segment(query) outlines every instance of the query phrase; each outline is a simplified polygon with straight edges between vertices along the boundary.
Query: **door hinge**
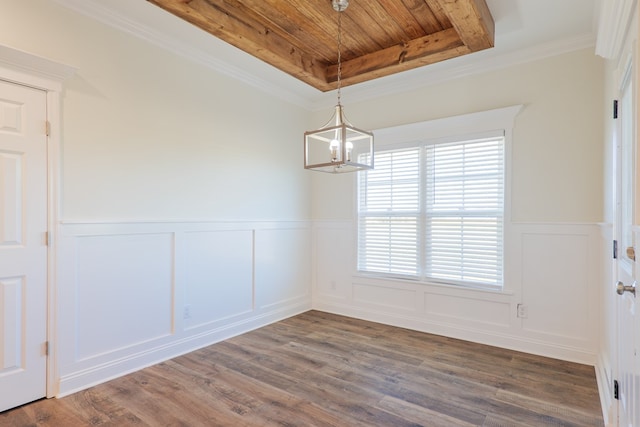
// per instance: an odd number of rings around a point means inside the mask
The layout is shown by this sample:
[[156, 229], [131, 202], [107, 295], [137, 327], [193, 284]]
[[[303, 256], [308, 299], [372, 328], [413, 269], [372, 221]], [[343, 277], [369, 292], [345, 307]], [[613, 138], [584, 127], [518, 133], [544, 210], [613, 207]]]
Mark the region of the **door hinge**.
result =
[[51, 125], [49, 121], [45, 121], [45, 132], [46, 136], [50, 136], [51, 130]]
[[49, 340], [44, 343], [45, 355], [45, 356], [49, 356], [50, 350]]
[[613, 240], [612, 249], [612, 251], [613, 259], [617, 259], [618, 249], [618, 244], [617, 240]]
[[613, 103], [613, 119], [617, 119], [618, 117], [618, 100], [614, 100]]
[[52, 232], [48, 231], [44, 233], [44, 236], [45, 246], [50, 247], [51, 245], [51, 233]]
[[619, 400], [619, 384], [617, 380], [614, 380], [613, 385], [614, 399]]

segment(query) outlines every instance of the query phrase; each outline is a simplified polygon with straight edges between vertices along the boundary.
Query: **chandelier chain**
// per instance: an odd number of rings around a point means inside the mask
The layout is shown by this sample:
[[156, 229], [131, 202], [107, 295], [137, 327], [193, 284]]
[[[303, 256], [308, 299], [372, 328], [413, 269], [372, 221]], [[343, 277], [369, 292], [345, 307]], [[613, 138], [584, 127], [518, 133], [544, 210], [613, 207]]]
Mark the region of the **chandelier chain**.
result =
[[342, 39], [341, 35], [342, 31], [342, 21], [341, 19], [342, 15], [342, 11], [338, 11], [338, 35], [337, 39], [338, 51], [338, 55], [337, 78], [337, 97], [338, 105], [341, 105], [341, 82], [342, 66], [341, 61]]

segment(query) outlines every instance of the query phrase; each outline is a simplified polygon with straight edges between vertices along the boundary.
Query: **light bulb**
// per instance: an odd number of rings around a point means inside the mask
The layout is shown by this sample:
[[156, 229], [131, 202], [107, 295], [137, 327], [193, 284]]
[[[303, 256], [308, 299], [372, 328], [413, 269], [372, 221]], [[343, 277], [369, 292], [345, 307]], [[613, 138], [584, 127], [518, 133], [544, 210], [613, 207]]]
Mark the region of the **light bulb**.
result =
[[335, 139], [331, 141], [329, 146], [331, 155], [331, 160], [332, 162], [336, 162], [338, 158], [338, 155], [337, 155], [340, 144], [338, 140]]
[[347, 161], [351, 161], [351, 153], [353, 149], [353, 144], [351, 141], [347, 141], [345, 145], [346, 149], [346, 159]]

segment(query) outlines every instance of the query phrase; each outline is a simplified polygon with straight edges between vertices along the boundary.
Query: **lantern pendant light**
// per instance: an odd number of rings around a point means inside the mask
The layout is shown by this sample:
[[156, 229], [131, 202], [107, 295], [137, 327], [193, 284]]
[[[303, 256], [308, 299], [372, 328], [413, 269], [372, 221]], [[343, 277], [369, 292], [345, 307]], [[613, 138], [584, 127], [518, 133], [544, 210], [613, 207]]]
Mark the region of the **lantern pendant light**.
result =
[[341, 75], [342, 71], [341, 54], [342, 41], [341, 36], [342, 27], [341, 22], [341, 14], [348, 6], [350, 0], [332, 0], [333, 9], [338, 12], [338, 53], [337, 76], [337, 102], [333, 116], [321, 129], [304, 132], [304, 165], [305, 169], [331, 173], [341, 173], [373, 169], [374, 154], [373, 149], [373, 133], [355, 128], [345, 117], [341, 100]]

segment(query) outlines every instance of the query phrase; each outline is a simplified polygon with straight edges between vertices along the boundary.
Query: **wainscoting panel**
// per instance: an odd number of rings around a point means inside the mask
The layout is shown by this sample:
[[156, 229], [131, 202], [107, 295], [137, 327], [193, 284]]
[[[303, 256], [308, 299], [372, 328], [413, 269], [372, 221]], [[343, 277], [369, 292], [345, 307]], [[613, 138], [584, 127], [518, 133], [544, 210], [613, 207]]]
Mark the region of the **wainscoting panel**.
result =
[[67, 394], [305, 311], [311, 308], [310, 277], [311, 244], [309, 223], [303, 222], [149, 222], [62, 223], [59, 228], [57, 247], [57, 325], [55, 337], [56, 358], [60, 373], [58, 397]]
[[456, 295], [445, 295], [432, 292], [424, 292], [424, 297], [427, 317], [439, 322], [449, 322], [463, 325], [472, 322], [483, 325], [488, 328], [499, 327], [506, 328], [510, 326], [511, 310], [511, 305], [507, 302], [482, 300], [477, 298], [463, 297]]
[[253, 230], [248, 230], [234, 231], [190, 232], [184, 234], [185, 300], [182, 314], [186, 329], [201, 328], [233, 317], [251, 312], [254, 306], [253, 289], [253, 270], [251, 253], [253, 249]]
[[310, 282], [310, 268], [311, 260], [310, 253], [311, 241], [309, 229], [291, 228], [278, 228], [280, 229], [256, 230], [255, 241], [255, 272], [256, 306], [261, 310], [281, 309], [287, 305], [311, 300]]
[[172, 334], [173, 268], [173, 241], [171, 234], [142, 234], [138, 235], [125, 235], [81, 237], [77, 240], [76, 253], [76, 283], [75, 290], [77, 297], [75, 310], [77, 321], [75, 339], [77, 343], [75, 360], [80, 361], [136, 345], [143, 342]]
[[528, 315], [522, 319], [522, 329], [535, 333], [555, 335], [564, 340], [588, 340], [593, 331], [583, 327], [589, 324], [590, 311], [583, 309], [589, 306], [590, 293], [585, 291], [590, 280], [589, 273], [589, 235], [581, 234], [561, 234], [527, 233], [522, 235], [522, 300]]
[[505, 238], [505, 285], [502, 291], [485, 290], [380, 277], [356, 272], [356, 234], [353, 221], [321, 221], [313, 224], [314, 247], [313, 282], [313, 307], [317, 309], [471, 341], [582, 363], [595, 364], [598, 347], [598, 309], [597, 298], [601, 273], [599, 268], [602, 241], [598, 224], [508, 224]]
[[418, 293], [414, 290], [366, 284], [353, 283], [353, 302], [358, 305], [385, 311], [398, 312], [407, 312], [414, 313], [420, 308], [416, 305], [420, 303]]
[[351, 267], [355, 262], [352, 255], [356, 249], [352, 246], [354, 241], [352, 223], [345, 224], [337, 224], [333, 227], [325, 227], [321, 224], [315, 227], [313, 253], [314, 253], [312, 266], [316, 280], [315, 292], [327, 300], [333, 299], [339, 301], [351, 298], [352, 292], [351, 275]]

